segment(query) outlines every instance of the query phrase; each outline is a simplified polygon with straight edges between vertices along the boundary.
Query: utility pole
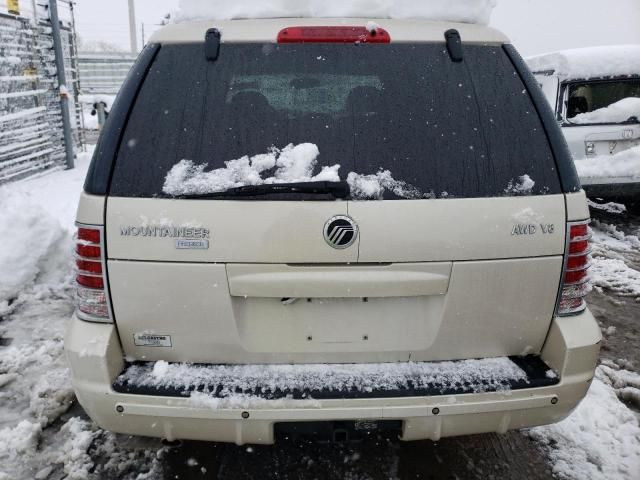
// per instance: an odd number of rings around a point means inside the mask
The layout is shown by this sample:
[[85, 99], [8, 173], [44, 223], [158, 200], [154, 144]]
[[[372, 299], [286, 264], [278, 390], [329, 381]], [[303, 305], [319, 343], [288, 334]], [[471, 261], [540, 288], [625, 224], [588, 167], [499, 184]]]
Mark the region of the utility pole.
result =
[[135, 7], [134, 0], [128, 0], [129, 10], [129, 16], [130, 38], [131, 51], [134, 55], [138, 53], [137, 28], [135, 11]]
[[57, 0], [49, 0], [50, 20], [52, 24], [52, 34], [54, 46], [56, 66], [57, 70], [58, 88], [61, 107], [66, 158], [66, 164], [68, 169], [73, 169], [75, 166], [75, 157], [69, 107], [69, 93], [66, 81], [66, 75], [59, 17], [58, 13]]

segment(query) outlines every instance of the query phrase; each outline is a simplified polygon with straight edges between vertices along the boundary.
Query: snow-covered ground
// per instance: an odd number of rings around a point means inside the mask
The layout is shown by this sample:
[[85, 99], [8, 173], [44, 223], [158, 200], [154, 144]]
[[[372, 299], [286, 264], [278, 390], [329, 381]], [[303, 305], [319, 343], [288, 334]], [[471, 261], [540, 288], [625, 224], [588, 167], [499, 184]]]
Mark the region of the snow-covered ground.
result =
[[[88, 152], [80, 155], [77, 170], [57, 171], [32, 179], [0, 187], [0, 231], [4, 233], [0, 253], [0, 339], [11, 339], [9, 346], [0, 346], [0, 480], [60, 478], [162, 478], [164, 450], [155, 442], [119, 436], [100, 430], [75, 407], [71, 409], [74, 399], [62, 350], [64, 327], [72, 311], [71, 268], [71, 242], [76, 205], [90, 156]], [[527, 434], [547, 450], [553, 470], [560, 478], [581, 479], [636, 479], [640, 470], [640, 430], [637, 417], [619, 398], [637, 406], [640, 402], [640, 375], [607, 361], [600, 366], [589, 394], [572, 416], [560, 424], [528, 430]], [[639, 232], [625, 233], [614, 226], [601, 222], [594, 222], [594, 273], [595, 287], [640, 300], [640, 270], [633, 260], [640, 249]], [[609, 205], [604, 208], [614, 213], [624, 211], [620, 206]]]
[[614, 225], [604, 223], [595, 219], [592, 224], [593, 234], [593, 262], [590, 272], [595, 288], [611, 291], [619, 295], [632, 297], [640, 302], [640, 273], [638, 269], [640, 265], [640, 229], [634, 234], [627, 234], [621, 231]]
[[[63, 351], [63, 338], [65, 326], [72, 312], [71, 267], [72, 237], [76, 207], [90, 158], [91, 152], [79, 154], [77, 170], [57, 171], [17, 183], [0, 186], [0, 230], [3, 234], [3, 242], [0, 248], [0, 338], [11, 342], [8, 346], [0, 346], [0, 480], [26, 480], [54, 478], [85, 479], [93, 468], [97, 479], [105, 472], [122, 472], [121, 478], [156, 478], [159, 466], [155, 450], [137, 454], [135, 449], [126, 449], [115, 435], [100, 430], [88, 419], [67, 414], [75, 400]], [[87, 452], [94, 441], [100, 438], [98, 449], [112, 460], [96, 468]], [[138, 472], [151, 472], [149, 477], [138, 476]]]

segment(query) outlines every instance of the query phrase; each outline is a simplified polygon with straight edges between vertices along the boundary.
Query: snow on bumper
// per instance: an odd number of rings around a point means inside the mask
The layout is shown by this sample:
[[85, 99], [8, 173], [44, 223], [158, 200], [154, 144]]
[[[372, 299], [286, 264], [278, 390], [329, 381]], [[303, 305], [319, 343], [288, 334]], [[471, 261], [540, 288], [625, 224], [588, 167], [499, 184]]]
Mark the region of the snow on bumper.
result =
[[562, 420], [573, 410], [585, 395], [592, 379], [598, 355], [601, 333], [589, 311], [577, 316], [555, 319], [542, 353], [543, 360], [561, 375], [560, 383], [553, 386], [501, 392], [424, 397], [310, 400], [265, 400], [247, 405], [226, 405], [222, 408], [214, 408], [201, 398], [178, 398], [117, 393], [112, 388], [113, 382], [123, 370], [125, 364], [115, 326], [86, 323], [74, 317], [67, 333], [65, 344], [78, 400], [92, 419], [105, 429], [128, 434], [167, 438], [230, 442], [240, 444], [269, 444], [274, 442], [274, 424], [284, 422], [303, 422], [349, 420], [402, 420], [402, 440], [439, 439], [443, 437], [488, 432], [504, 432], [508, 430], [552, 423]]

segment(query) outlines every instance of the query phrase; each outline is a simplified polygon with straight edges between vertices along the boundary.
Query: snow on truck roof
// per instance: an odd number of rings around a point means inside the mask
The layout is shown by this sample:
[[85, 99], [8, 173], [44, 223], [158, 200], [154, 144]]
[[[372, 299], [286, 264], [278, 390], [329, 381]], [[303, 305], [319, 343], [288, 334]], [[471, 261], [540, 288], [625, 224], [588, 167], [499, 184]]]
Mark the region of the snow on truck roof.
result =
[[500, 32], [487, 26], [476, 24], [433, 21], [418, 19], [337, 18], [290, 18], [275, 18], [227, 20], [205, 20], [174, 23], [160, 29], [150, 39], [151, 43], [171, 44], [204, 42], [206, 30], [214, 27], [220, 30], [222, 35], [221, 40], [228, 43], [265, 43], [276, 42], [278, 34], [284, 28], [295, 26], [366, 26], [372, 21], [388, 32], [392, 42], [444, 42], [444, 32], [453, 28], [458, 30], [464, 43], [504, 44], [509, 42], [508, 38]]
[[605, 46], [574, 49], [555, 52], [529, 57], [526, 62], [534, 73], [555, 74], [563, 80], [581, 80], [593, 78], [636, 76], [640, 75], [640, 45], [618, 45], [616, 46]]

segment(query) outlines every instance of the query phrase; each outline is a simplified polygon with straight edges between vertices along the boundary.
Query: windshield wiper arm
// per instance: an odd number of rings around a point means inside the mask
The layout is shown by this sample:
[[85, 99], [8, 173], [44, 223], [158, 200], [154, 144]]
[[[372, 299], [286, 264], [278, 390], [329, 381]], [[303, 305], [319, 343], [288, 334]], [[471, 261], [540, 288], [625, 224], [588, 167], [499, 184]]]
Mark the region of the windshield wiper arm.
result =
[[318, 181], [316, 182], [303, 182], [291, 183], [271, 184], [251, 185], [234, 188], [221, 192], [198, 194], [180, 196], [180, 198], [194, 199], [203, 198], [230, 197], [247, 197], [276, 194], [298, 193], [305, 194], [331, 195], [335, 198], [343, 199], [348, 197], [350, 193], [350, 188], [348, 182], [340, 182]]

